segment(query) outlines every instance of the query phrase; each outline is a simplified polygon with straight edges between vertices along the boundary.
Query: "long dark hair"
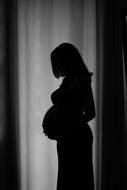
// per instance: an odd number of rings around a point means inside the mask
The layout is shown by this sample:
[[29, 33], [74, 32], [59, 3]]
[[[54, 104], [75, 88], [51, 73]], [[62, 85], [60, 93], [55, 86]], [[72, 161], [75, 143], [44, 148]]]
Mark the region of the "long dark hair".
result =
[[81, 56], [81, 55], [75, 46], [69, 43], [62, 43], [54, 49], [51, 53], [51, 61], [53, 73], [56, 78], [59, 78], [61, 76], [66, 76], [70, 74], [74, 74], [79, 73], [77, 74], [82, 74], [86, 77], [91, 78], [92, 74], [88, 69], [85, 64]]

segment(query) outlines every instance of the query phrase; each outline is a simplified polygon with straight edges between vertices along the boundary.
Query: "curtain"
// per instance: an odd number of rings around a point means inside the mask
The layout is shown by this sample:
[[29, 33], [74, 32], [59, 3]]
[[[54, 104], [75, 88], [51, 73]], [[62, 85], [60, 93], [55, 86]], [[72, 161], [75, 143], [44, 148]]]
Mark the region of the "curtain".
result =
[[[18, 83], [19, 97], [19, 138], [20, 160], [21, 190], [55, 190], [56, 186], [58, 166], [56, 147], [56, 142], [48, 140], [42, 133], [42, 121], [45, 113], [51, 105], [50, 95], [59, 85], [61, 81], [57, 81], [54, 77], [51, 70], [50, 55], [51, 51], [58, 45], [63, 42], [69, 42], [75, 45], [79, 50], [90, 71], [94, 73], [92, 86], [95, 100], [96, 100], [96, 33], [95, 0], [47, 0], [19, 0], [17, 8], [18, 16], [17, 14], [18, 36], [18, 77], [19, 85]], [[94, 149], [93, 147], [94, 157], [93, 161], [94, 165], [94, 171], [96, 175], [96, 136], [95, 119], [90, 123], [94, 136]]]
[[10, 4], [6, 1], [2, 0], [0, 2], [0, 185], [1, 190], [8, 190], [11, 186], [14, 190], [19, 188], [19, 180], [20, 176], [18, 172], [19, 171], [18, 164], [19, 147], [18, 144], [18, 126], [19, 128], [18, 121], [18, 82], [17, 53], [17, 33], [16, 18], [17, 14], [16, 1], [12, 1]]
[[122, 36], [123, 38], [122, 30], [121, 17], [123, 9], [127, 8], [127, 4], [125, 0], [115, 2], [113, 1], [104, 0], [103, 3], [101, 1], [97, 1], [97, 38], [98, 42], [97, 55], [97, 60], [99, 61], [99, 65], [103, 65], [98, 67], [98, 78], [100, 82], [102, 88], [100, 91], [101, 99], [97, 102], [101, 103], [100, 108], [99, 114], [101, 114], [100, 121], [101, 126], [100, 130], [101, 138], [99, 143], [100, 149], [100, 172], [99, 189], [106, 190], [119, 189], [123, 190], [127, 188], [126, 176], [127, 172], [126, 149], [127, 142], [126, 141], [127, 132], [126, 129], [127, 125], [126, 120], [126, 86], [125, 82], [126, 78], [125, 73], [125, 68], [122, 50], [123, 49], [122, 42]]
[[5, 23], [3, 18], [4, 18], [5, 11], [4, 9], [5, 7], [4, 2], [1, 2], [0, 7], [0, 18], [1, 22], [0, 33], [0, 174], [1, 184], [1, 188], [3, 188], [5, 184], [4, 185], [5, 178], [4, 180], [5, 174], [5, 138], [6, 128], [5, 130], [6, 124], [6, 119], [7, 117], [5, 116], [6, 110], [5, 101], [6, 103], [6, 67], [4, 53], [5, 55]]

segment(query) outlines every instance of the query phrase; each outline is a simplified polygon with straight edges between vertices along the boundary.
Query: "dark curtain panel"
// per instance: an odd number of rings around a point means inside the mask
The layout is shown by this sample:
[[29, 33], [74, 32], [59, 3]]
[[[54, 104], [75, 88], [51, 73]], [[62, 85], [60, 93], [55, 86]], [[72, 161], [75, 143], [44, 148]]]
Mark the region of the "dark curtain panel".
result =
[[18, 163], [19, 159], [18, 158], [19, 153], [18, 150], [18, 85], [18, 75], [17, 70], [18, 72], [17, 65], [17, 23], [17, 9], [16, 4], [17, 4], [15, 0], [11, 1], [3, 1], [4, 6], [2, 10], [3, 10], [4, 18], [3, 16], [4, 22], [4, 44], [5, 50], [3, 56], [4, 56], [5, 72], [5, 81], [4, 85], [6, 90], [4, 95], [5, 99], [5, 104], [4, 106], [6, 111], [4, 117], [6, 118], [4, 128], [4, 136], [3, 143], [2, 145], [4, 150], [3, 155], [4, 155], [3, 164], [2, 161], [3, 167], [3, 171], [0, 172], [4, 173], [4, 177], [2, 181], [3, 185], [2, 188], [7, 190], [12, 189], [19, 189], [19, 182]]
[[6, 72], [5, 55], [5, 50], [6, 46], [5, 41], [6, 43], [5, 36], [6, 38], [5, 30], [6, 26], [5, 9], [5, 3], [6, 2], [2, 1], [0, 3], [0, 185], [1, 189], [3, 189], [5, 186], [5, 152], [6, 148], [5, 141], [5, 131], [6, 133], [5, 127], [6, 127], [5, 125], [7, 117], [5, 113], [6, 113], [6, 91], [7, 87], [6, 82]]
[[[122, 46], [121, 19], [121, 9], [123, 5], [124, 1], [111, 1], [105, 0], [107, 1], [103, 1], [103, 5], [99, 0], [98, 2], [99, 9], [101, 9], [101, 17], [103, 14], [103, 21], [98, 25], [101, 29], [101, 35], [103, 35], [102, 41], [98, 41], [99, 45], [102, 45], [103, 49], [103, 57], [101, 60], [103, 65], [102, 86], [102, 103], [101, 107], [102, 111], [101, 130], [102, 139], [101, 144], [101, 177], [100, 190], [113, 190], [120, 189], [122, 190], [127, 188], [126, 179], [126, 136], [125, 115], [125, 111], [124, 90], [123, 73], [124, 73], [123, 69]], [[100, 47], [98, 47], [98, 59], [101, 55], [99, 53]], [[99, 40], [100, 37], [98, 32], [97, 39]], [[99, 19], [99, 12], [97, 15]], [[99, 4], [100, 2], [101, 6]]]

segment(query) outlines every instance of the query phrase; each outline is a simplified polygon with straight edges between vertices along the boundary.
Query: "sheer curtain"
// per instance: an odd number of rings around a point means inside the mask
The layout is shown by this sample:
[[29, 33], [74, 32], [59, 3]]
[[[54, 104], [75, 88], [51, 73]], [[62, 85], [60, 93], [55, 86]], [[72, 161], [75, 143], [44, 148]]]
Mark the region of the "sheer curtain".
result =
[[[74, 44], [80, 51], [90, 71], [94, 72], [94, 74], [92, 86], [95, 100], [96, 100], [96, 33], [95, 0], [45, 0], [18, 0], [18, 51], [19, 85], [19, 108], [20, 150], [21, 190], [55, 190], [56, 186], [57, 174], [58, 166], [57, 162], [56, 143], [55, 141], [50, 141], [43, 135], [41, 126], [44, 114], [51, 105], [50, 94], [57, 88], [61, 81], [57, 81], [54, 77], [52, 73], [50, 59], [50, 53], [56, 46], [63, 42], [69, 42]], [[96, 136], [95, 119], [90, 123], [94, 136], [94, 146], [93, 150], [94, 154], [94, 171], [96, 174]]]

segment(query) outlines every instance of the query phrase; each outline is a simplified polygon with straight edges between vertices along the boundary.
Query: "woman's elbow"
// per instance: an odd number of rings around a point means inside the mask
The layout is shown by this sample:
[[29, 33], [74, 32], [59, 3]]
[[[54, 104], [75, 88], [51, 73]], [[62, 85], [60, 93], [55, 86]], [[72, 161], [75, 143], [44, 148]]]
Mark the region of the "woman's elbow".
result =
[[88, 122], [92, 120], [96, 117], [95, 111], [90, 112], [88, 114], [88, 111], [85, 115], [86, 121]]

